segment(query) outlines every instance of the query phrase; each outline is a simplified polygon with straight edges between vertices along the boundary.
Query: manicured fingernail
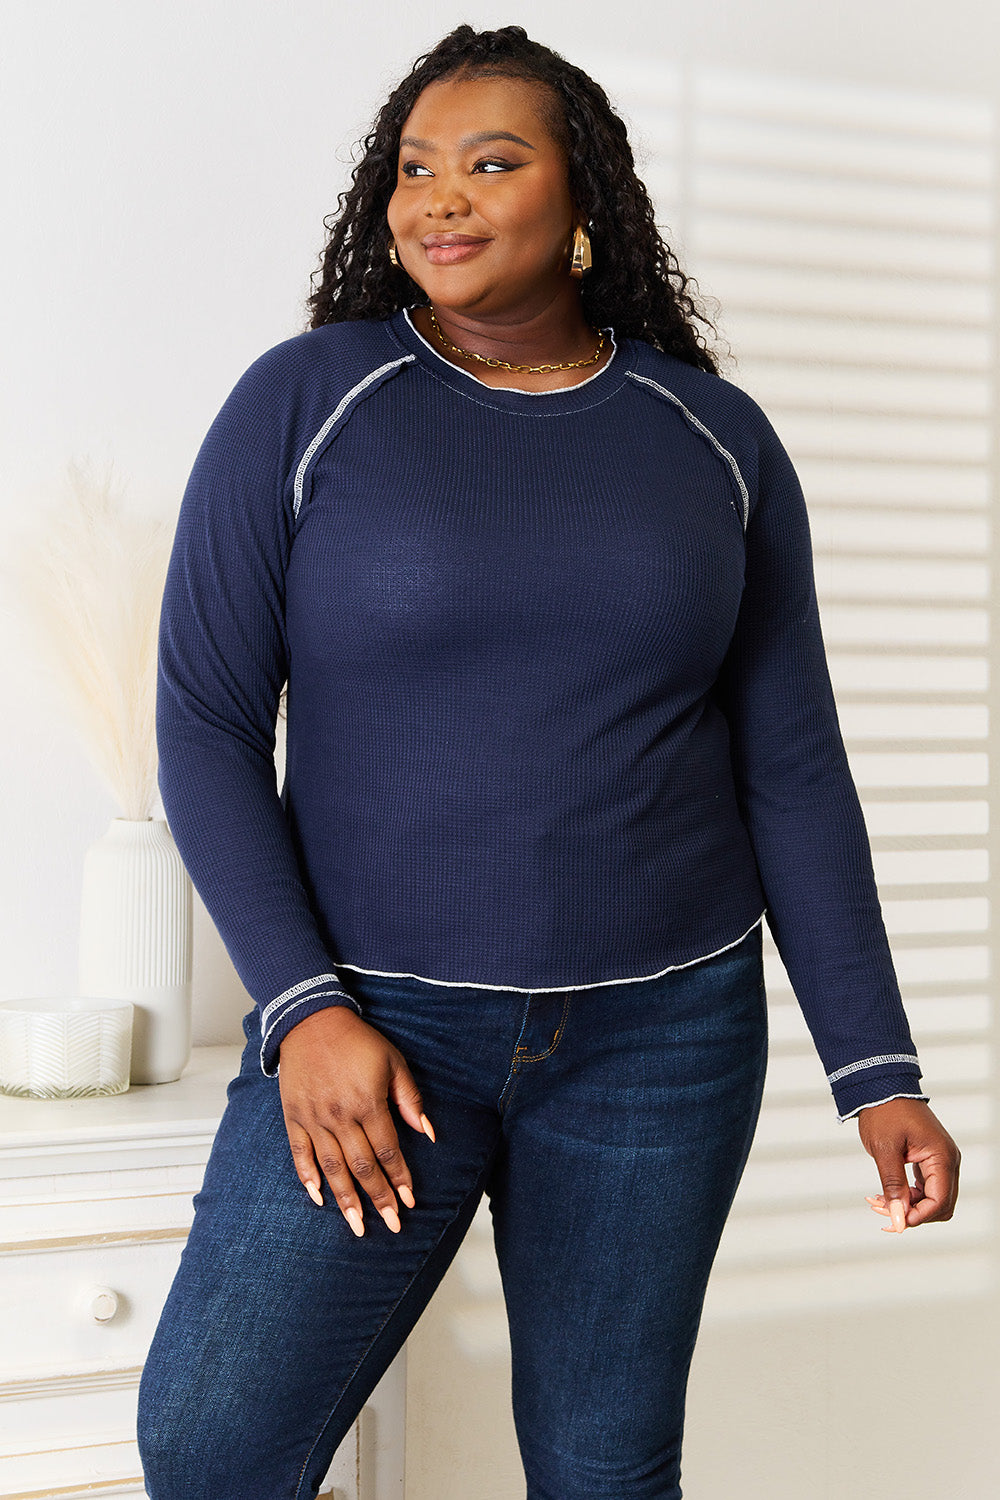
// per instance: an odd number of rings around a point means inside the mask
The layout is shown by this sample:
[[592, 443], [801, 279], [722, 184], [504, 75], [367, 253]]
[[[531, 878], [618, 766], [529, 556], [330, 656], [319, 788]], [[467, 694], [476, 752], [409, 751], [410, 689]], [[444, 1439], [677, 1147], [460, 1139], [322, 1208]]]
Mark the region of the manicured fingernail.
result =
[[379, 1210], [389, 1228], [395, 1233], [399, 1233], [401, 1229], [401, 1224], [398, 1215], [394, 1209], [389, 1207]]
[[898, 1233], [902, 1233], [906, 1227], [906, 1208], [902, 1201], [897, 1199], [894, 1199], [889, 1201], [889, 1209], [893, 1230]]
[[352, 1206], [345, 1211], [345, 1215], [355, 1235], [361, 1237], [364, 1233], [364, 1228], [362, 1216], [359, 1210]]
[[402, 1184], [397, 1187], [397, 1191], [399, 1196], [407, 1207], [411, 1208], [415, 1207], [415, 1199], [411, 1190], [407, 1185]]
[[321, 1192], [317, 1185], [311, 1181], [307, 1181], [304, 1185], [311, 1198], [317, 1206], [323, 1207], [323, 1200]]
[[436, 1139], [434, 1131], [429, 1120], [425, 1114], [421, 1114], [420, 1118], [422, 1129], [434, 1143]]

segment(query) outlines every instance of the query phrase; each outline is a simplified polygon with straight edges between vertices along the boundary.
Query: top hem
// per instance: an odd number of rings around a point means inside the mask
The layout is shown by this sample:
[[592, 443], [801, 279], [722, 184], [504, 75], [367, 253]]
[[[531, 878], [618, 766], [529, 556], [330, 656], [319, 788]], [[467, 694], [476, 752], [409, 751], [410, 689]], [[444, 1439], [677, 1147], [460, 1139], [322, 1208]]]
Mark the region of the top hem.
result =
[[404, 971], [385, 971], [373, 970], [360, 965], [347, 962], [334, 961], [333, 969], [343, 969], [380, 978], [412, 979], [422, 983], [459, 988], [469, 988], [530, 994], [560, 993], [571, 990], [578, 991], [623, 984], [642, 983], [711, 959], [738, 945], [761, 923], [767, 909], [738, 937], [710, 952], [677, 964], [669, 965], [655, 972], [638, 976], [629, 976], [588, 983], [538, 987], [439, 979]]

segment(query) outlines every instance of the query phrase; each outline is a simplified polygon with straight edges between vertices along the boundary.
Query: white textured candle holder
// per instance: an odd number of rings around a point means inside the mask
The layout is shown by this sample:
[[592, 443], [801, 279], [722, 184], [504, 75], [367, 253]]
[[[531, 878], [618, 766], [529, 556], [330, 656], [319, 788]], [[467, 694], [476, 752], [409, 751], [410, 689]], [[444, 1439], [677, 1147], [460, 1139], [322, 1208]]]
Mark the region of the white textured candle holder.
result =
[[112, 1095], [125, 1092], [129, 1088], [133, 1011], [132, 1002], [87, 997], [58, 997], [0, 1001], [0, 1092], [44, 1099]]

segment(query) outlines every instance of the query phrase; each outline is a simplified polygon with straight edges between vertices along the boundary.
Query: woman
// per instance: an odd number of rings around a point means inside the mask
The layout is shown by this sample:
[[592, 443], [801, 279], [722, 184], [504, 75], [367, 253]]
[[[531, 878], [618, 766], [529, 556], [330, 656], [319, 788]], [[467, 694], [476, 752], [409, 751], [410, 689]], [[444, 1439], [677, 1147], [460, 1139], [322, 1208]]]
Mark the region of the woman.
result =
[[[530, 1500], [677, 1497], [685, 1386], [708, 1274], [756, 1125], [767, 1052], [761, 945], [764, 909], [845, 1119], [854, 1116], [883, 1183], [871, 1205], [897, 1230], [952, 1216], [959, 1154], [927, 1104], [882, 925], [863, 823], [840, 737], [816, 613], [805, 506], [791, 463], [759, 406], [718, 374], [685, 279], [660, 239], [621, 124], [598, 85], [515, 27], [479, 34], [463, 25], [422, 58], [382, 109], [330, 237], [310, 330], [268, 351], [243, 375], [206, 438], [185, 493], [163, 606], [158, 714], [163, 800], [177, 843], [257, 1007], [196, 1206], [194, 1225], [143, 1374], [139, 1437], [151, 1500], [314, 1495], [335, 1449], [432, 1295], [486, 1192], [510, 1322], [515, 1418]], [[287, 679], [288, 750], [280, 799], [273, 778], [274, 717]]]

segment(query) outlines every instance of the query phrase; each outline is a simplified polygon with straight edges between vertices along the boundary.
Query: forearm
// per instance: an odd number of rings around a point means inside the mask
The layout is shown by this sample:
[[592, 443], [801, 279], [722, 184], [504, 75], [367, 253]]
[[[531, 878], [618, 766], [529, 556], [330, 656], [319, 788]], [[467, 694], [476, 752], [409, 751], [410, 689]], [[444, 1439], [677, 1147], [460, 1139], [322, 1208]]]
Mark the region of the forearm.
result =
[[276, 785], [273, 763], [217, 728], [180, 726], [161, 685], [157, 716], [160, 751], [159, 783], [167, 818], [182, 858], [244, 984], [261, 1011], [262, 1066], [267, 1073], [276, 1071], [279, 1042], [293, 1024], [326, 1005], [347, 1004], [358, 1011], [357, 1004], [340, 986], [304, 885]]

